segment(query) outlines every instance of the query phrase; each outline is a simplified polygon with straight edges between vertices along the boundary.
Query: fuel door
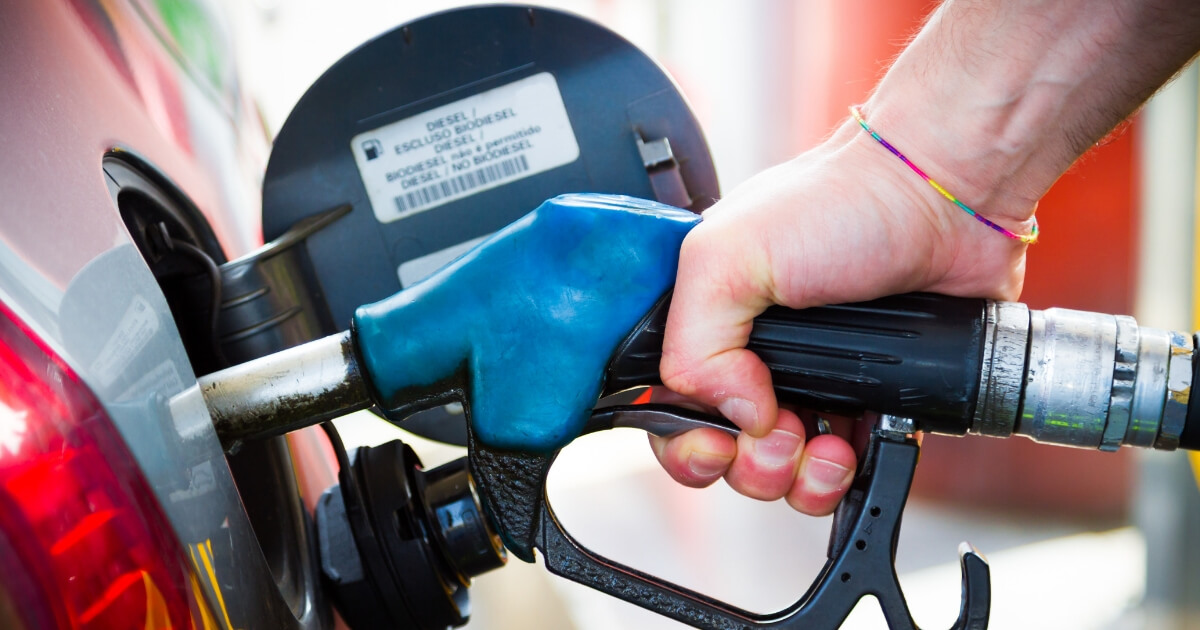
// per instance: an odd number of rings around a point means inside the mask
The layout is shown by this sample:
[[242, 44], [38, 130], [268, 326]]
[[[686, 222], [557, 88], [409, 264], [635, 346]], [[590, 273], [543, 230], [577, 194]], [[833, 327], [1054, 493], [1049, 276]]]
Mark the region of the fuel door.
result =
[[[448, 10], [395, 28], [352, 51], [323, 74], [300, 99], [275, 140], [263, 185], [263, 237], [273, 241], [313, 217], [338, 216], [303, 238], [315, 291], [327, 312], [315, 319], [332, 323], [313, 338], [348, 328], [354, 309], [413, 285], [481, 240], [556, 195], [569, 192], [608, 192], [650, 198], [699, 212], [717, 200], [718, 188], [713, 164], [699, 125], [674, 83], [656, 63], [622, 37], [588, 19], [544, 8], [492, 6]], [[404, 423], [432, 437], [460, 442], [463, 422], [443, 422], [450, 412], [439, 408]]]

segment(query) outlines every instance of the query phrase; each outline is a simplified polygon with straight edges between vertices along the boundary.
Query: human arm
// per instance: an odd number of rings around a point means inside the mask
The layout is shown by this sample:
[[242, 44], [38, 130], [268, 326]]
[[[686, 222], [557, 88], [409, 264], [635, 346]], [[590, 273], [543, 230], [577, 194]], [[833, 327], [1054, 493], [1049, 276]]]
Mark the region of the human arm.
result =
[[[719, 408], [746, 431], [736, 442], [720, 434], [696, 432], [655, 444], [655, 452], [673, 477], [688, 485], [707, 485], [723, 474], [738, 491], [764, 500], [785, 496], [796, 509], [817, 514], [830, 512], [847, 486], [855, 454], [840, 438], [826, 436], [805, 442], [803, 425], [789, 411], [779, 414], [766, 367], [744, 347], [753, 317], [774, 302], [795, 308], [866, 299], [913, 289], [1015, 300], [1024, 276], [1025, 245], [986, 228], [947, 201], [847, 118], [821, 146], [752, 179], [712, 208], [684, 243], [662, 363], [662, 377], [669, 388]], [[1112, 2], [989, 2], [958, 0], [942, 5], [894, 64], [861, 110], [872, 127], [969, 206], [1015, 233], [1029, 233], [1037, 201], [1078, 156], [1109, 132], [1194, 55], [1200, 44], [1200, 8], [1189, 2], [1119, 0]], [[813, 465], [822, 461], [832, 465], [823, 476]], [[795, 446], [785, 458], [768, 455]]]

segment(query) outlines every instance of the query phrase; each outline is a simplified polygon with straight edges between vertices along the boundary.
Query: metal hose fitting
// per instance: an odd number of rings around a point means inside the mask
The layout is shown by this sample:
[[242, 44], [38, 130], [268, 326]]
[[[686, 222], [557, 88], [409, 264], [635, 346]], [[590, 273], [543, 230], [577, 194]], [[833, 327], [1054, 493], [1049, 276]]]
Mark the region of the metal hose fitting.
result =
[[1177, 449], [1185, 421], [1192, 377], [1193, 341], [1189, 335], [1138, 326], [1134, 318], [1062, 309], [1034, 311], [1019, 303], [988, 302], [979, 398], [971, 428], [972, 433], [1003, 437], [1019, 433], [1040, 442], [1113, 451], [1124, 445], [1169, 450]]

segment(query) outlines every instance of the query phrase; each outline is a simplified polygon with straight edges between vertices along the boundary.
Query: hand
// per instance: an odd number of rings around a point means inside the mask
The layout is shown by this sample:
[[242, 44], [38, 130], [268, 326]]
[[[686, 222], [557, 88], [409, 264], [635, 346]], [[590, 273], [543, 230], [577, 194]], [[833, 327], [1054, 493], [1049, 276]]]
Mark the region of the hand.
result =
[[[817, 515], [830, 513], [849, 486], [856, 464], [855, 452], [841, 436], [813, 436], [795, 412], [778, 408], [768, 369], [746, 346], [754, 317], [774, 303], [796, 308], [855, 301], [916, 290], [1013, 300], [1019, 295], [1024, 274], [1025, 246], [983, 226], [949, 203], [850, 121], [822, 146], [756, 176], [710, 209], [684, 242], [664, 346], [661, 373], [665, 385], [675, 392], [715, 408], [744, 430], [736, 440], [715, 430], [700, 430], [651, 443], [660, 462], [679, 483], [704, 487], [723, 475], [735, 490], [756, 499], [772, 500], [784, 497], [797, 511]], [[1029, 227], [1018, 220], [991, 217], [1016, 231]]]

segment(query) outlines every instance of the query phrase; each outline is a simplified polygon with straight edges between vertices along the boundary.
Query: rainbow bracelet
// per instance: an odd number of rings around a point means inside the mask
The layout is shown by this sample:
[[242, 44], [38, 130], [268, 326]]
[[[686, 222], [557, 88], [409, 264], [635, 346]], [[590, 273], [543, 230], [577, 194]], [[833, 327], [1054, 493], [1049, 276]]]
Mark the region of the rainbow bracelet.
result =
[[999, 225], [979, 214], [959, 200], [909, 160], [906, 156], [884, 139], [870, 127], [862, 115], [857, 105], [849, 108], [851, 114], [864, 130], [940, 193], [951, 202], [982, 223], [1008, 237], [1019, 241], [1025, 244], [1032, 244], [1037, 241], [1039, 232], [1036, 217], [1033, 217], [1033, 225], [1030, 235], [1023, 235], [1017, 234]]

